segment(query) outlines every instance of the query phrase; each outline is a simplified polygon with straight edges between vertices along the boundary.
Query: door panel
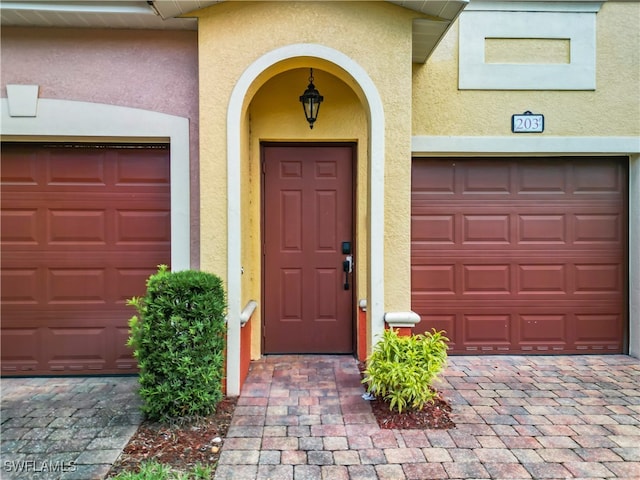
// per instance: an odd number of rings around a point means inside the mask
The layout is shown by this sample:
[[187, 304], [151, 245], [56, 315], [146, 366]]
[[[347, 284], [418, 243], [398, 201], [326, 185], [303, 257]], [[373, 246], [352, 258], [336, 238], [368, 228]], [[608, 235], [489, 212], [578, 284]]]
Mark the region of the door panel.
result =
[[353, 149], [351, 145], [328, 146], [263, 145], [264, 185], [263, 225], [264, 235], [264, 353], [351, 353], [353, 348], [353, 289], [351, 278], [349, 291], [344, 289], [345, 275], [342, 268], [345, 257], [341, 251], [341, 242], [353, 240], [353, 204], [352, 183]]

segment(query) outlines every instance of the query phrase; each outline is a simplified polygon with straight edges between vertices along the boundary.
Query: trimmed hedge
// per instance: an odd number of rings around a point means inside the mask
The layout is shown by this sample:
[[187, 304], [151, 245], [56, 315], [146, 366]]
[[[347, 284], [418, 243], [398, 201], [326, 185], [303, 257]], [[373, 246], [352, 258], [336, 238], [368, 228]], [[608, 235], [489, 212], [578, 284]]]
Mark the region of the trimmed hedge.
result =
[[140, 369], [139, 379], [140, 387], [139, 393], [143, 401], [142, 411], [152, 420], [175, 420], [209, 415], [214, 412], [222, 397], [222, 381], [224, 373], [225, 339], [226, 326], [225, 321], [226, 298], [220, 277], [205, 272], [190, 270], [175, 272], [167, 272], [167, 266], [161, 265], [157, 273], [148, 278], [146, 296], [133, 298], [127, 303], [135, 307], [138, 313], [129, 320], [130, 336], [127, 344], [132, 347]]

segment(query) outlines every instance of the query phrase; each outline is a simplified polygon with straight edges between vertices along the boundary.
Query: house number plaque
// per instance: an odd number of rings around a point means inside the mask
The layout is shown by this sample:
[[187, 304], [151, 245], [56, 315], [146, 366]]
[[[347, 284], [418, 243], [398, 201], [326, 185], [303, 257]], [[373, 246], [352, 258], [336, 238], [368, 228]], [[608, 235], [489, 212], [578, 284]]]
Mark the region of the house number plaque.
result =
[[542, 133], [544, 130], [544, 115], [540, 114], [534, 114], [530, 111], [526, 111], [522, 114], [516, 114], [512, 115], [511, 125], [512, 133]]

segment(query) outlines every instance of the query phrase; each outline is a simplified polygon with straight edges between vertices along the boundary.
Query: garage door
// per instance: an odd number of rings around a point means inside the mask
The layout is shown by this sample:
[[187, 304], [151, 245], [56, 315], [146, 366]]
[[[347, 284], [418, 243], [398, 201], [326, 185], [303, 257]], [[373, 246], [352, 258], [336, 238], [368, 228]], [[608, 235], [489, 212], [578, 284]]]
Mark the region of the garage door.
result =
[[169, 151], [167, 146], [67, 145], [3, 144], [2, 148], [1, 171], [2, 374], [37, 374], [134, 373], [137, 367], [125, 343], [128, 336], [128, 320], [135, 311], [126, 305], [126, 299], [145, 293], [145, 280], [160, 264], [170, 262], [170, 204]]
[[450, 338], [452, 353], [616, 353], [623, 352], [627, 323], [627, 274], [626, 159], [616, 158], [413, 159], [412, 183], [412, 309], [422, 317], [418, 330], [444, 329]]

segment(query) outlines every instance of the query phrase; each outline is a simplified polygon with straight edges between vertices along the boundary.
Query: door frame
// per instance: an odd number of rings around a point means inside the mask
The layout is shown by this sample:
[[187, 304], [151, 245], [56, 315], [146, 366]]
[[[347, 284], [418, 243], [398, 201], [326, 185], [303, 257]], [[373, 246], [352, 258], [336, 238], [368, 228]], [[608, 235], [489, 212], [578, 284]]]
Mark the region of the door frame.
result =
[[[260, 278], [261, 304], [265, 305], [265, 260], [266, 254], [264, 242], [265, 222], [265, 171], [264, 166], [265, 156], [264, 151], [266, 147], [347, 147], [351, 148], [352, 183], [351, 187], [352, 209], [351, 236], [352, 240], [352, 254], [355, 260], [354, 265], [358, 263], [357, 242], [357, 181], [357, 142], [337, 142], [333, 141], [302, 142], [298, 141], [282, 142], [260, 141], [260, 148], [260, 234], [261, 256], [261, 271]], [[353, 268], [351, 279], [351, 319], [352, 343], [352, 353], [357, 353], [357, 330], [357, 268]], [[266, 319], [263, 315], [261, 322], [261, 354], [265, 353], [266, 331]]]

